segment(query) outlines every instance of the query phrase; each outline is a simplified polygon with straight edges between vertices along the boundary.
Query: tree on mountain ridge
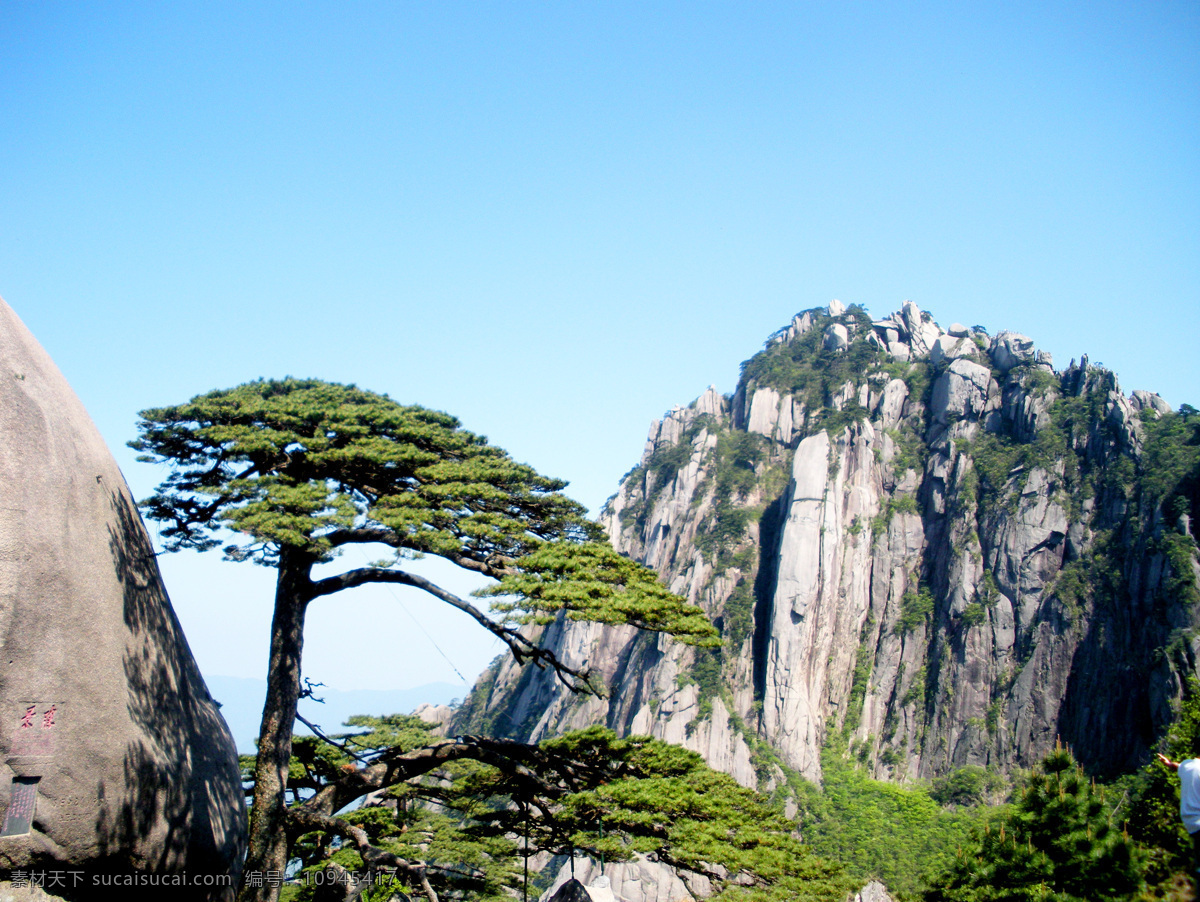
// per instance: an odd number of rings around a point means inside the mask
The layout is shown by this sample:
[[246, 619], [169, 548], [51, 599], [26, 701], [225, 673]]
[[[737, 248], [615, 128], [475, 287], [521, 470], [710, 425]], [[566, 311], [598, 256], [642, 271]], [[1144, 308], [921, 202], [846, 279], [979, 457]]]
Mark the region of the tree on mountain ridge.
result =
[[[160, 532], [167, 550], [217, 548], [227, 529], [245, 537], [224, 547], [227, 559], [259, 563], [277, 570], [266, 698], [258, 743], [246, 875], [282, 874], [287, 864], [289, 835], [285, 799], [300, 678], [305, 613], [313, 600], [368, 583], [411, 585], [458, 609], [506, 643], [516, 660], [551, 668], [575, 691], [593, 691], [587, 673], [567, 665], [523, 635], [518, 626], [566, 610], [567, 616], [666, 631], [686, 642], [712, 645], [720, 640], [700, 609], [665, 591], [652, 572], [621, 557], [603, 542], [600, 528], [585, 519], [583, 507], [560, 493], [566, 483], [543, 476], [465, 429], [453, 417], [346, 385], [290, 378], [259, 381], [199, 396], [182, 405], [142, 411], [138, 439], [130, 443], [143, 461], [169, 465], [171, 473], [142, 505], [147, 516], [166, 525]], [[518, 594], [501, 605], [505, 620], [494, 622], [468, 602], [401, 566], [405, 560], [424, 554], [437, 555], [465, 569], [499, 579], [504, 591]], [[352, 544], [384, 544], [395, 550], [393, 559], [315, 579], [312, 571]], [[279, 887], [244, 879], [239, 899], [276, 899]]]

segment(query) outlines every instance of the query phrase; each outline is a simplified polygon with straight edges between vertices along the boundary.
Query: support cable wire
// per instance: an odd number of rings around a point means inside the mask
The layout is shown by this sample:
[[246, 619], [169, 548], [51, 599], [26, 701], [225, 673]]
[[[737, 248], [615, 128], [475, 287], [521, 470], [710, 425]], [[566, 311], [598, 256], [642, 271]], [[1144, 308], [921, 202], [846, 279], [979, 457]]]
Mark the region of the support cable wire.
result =
[[[438, 645], [436, 641], [411, 610], [407, 607], [394, 586], [388, 583], [380, 583], [398, 603], [402, 610], [404, 610], [428, 640], [465, 685], [470, 685], [467, 679], [443, 649]], [[369, 566], [371, 562], [362, 548], [357, 548], [365, 563]]]

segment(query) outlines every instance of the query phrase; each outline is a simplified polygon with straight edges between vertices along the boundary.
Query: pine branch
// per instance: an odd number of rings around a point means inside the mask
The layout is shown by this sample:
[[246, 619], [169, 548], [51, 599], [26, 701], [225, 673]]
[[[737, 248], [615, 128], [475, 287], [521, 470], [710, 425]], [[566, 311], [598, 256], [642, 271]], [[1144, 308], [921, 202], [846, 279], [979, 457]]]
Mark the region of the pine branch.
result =
[[350, 841], [358, 852], [367, 868], [373, 870], [384, 868], [392, 868], [403, 872], [418, 883], [429, 902], [439, 902], [438, 897], [428, 879], [426, 861], [410, 861], [378, 847], [372, 844], [366, 830], [339, 818], [300, 808], [288, 810], [289, 819], [302, 828], [302, 832], [324, 831], [341, 837]]
[[404, 585], [420, 589], [465, 613], [506, 644], [518, 664], [530, 662], [540, 669], [551, 667], [562, 684], [572, 692], [588, 695], [601, 695], [599, 688], [593, 684], [591, 671], [573, 668], [560, 660], [551, 649], [544, 648], [520, 633], [518, 629], [494, 622], [473, 605], [421, 576], [403, 571], [364, 567], [313, 582], [305, 595], [306, 601], [370, 583], [388, 583]]

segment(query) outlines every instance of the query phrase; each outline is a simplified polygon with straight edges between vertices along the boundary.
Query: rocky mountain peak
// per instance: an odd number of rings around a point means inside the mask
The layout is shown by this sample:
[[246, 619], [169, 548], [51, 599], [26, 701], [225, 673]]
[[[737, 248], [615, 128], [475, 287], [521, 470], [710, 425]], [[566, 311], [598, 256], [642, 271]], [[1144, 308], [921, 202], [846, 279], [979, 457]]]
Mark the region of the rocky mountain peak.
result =
[[642, 456], [605, 507], [602, 519], [617, 549], [657, 569], [671, 589], [705, 608], [725, 637], [722, 649], [696, 650], [627, 629], [556, 622], [541, 639], [572, 664], [588, 662], [612, 687], [609, 699], [573, 699], [540, 675], [496, 664], [460, 713], [460, 726], [534, 738], [593, 723], [682, 743], [747, 785], [784, 786], [790, 771], [819, 780], [821, 748], [838, 742], [880, 778], [906, 781], [976, 764], [1005, 771], [1034, 764], [1061, 736], [1090, 767], [1115, 770], [1140, 761], [1168, 722], [1183, 679], [1195, 670], [1200, 593], [1192, 525], [1200, 498], [1200, 419], [1145, 391], [1123, 396], [1112, 373], [1082, 360], [1059, 372], [1028, 336], [953, 324], [945, 331], [911, 300], [884, 319], [837, 301], [798, 314], [745, 363], [735, 393], [723, 397], [713, 388], [652, 424]]

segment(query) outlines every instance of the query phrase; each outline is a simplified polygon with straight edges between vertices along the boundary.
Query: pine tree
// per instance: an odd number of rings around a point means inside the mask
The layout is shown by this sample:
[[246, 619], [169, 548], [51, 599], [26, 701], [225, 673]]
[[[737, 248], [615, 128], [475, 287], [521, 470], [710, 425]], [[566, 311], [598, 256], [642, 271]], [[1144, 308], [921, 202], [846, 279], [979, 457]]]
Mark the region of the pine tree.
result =
[[[584, 508], [561, 493], [566, 483], [543, 476], [462, 427], [454, 417], [345, 385], [290, 378], [255, 382], [202, 395], [182, 405], [142, 411], [138, 439], [130, 443], [144, 461], [169, 465], [172, 472], [142, 505], [147, 516], [164, 524], [161, 534], [167, 550], [217, 548], [229, 530], [242, 538], [224, 547], [227, 559], [259, 563], [277, 570], [266, 698], [258, 743], [246, 874], [260, 879], [243, 879], [241, 900], [274, 900], [279, 889], [261, 875], [282, 873], [287, 865], [289, 824], [285, 802], [300, 680], [304, 621], [312, 602], [370, 582], [415, 586], [459, 610], [504, 641], [517, 660], [551, 668], [574, 690], [591, 691], [588, 674], [563, 664], [517, 628], [523, 621], [542, 621], [562, 610], [573, 616], [666, 631], [689, 643], [712, 644], [720, 642], [701, 610], [662, 590], [653, 573], [622, 558], [604, 543], [599, 528], [584, 518]], [[407, 559], [434, 554], [460, 567], [505, 581], [505, 591], [528, 594], [507, 602], [497, 623], [466, 601], [404, 567]], [[313, 570], [353, 544], [383, 544], [394, 550], [392, 559], [314, 579]]]
[[1022, 900], [1052, 900], [1056, 902], [1111, 902], [1130, 899], [1142, 885], [1140, 854], [1120, 826], [1110, 823], [1102, 787], [1097, 787], [1083, 772], [1067, 749], [1060, 746], [1045, 757], [1020, 791], [1009, 814], [989, 825], [961, 851], [949, 871], [933, 881], [924, 898], [929, 902], [1018, 902]]

